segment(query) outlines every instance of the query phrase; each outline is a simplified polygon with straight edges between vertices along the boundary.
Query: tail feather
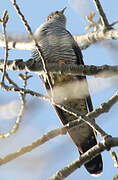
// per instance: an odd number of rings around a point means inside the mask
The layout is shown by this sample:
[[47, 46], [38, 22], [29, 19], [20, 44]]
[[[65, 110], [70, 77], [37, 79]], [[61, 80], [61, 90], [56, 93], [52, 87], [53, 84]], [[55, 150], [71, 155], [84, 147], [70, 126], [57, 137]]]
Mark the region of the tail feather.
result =
[[100, 154], [85, 164], [85, 167], [90, 174], [96, 176], [101, 174], [103, 169], [103, 167], [102, 158]]
[[[101, 154], [98, 155], [85, 164], [84, 165], [86, 169], [91, 175], [96, 176], [100, 175], [102, 173], [103, 169], [103, 165], [102, 158]], [[82, 146], [78, 146], [78, 148], [80, 155], [81, 155], [86, 152], [90, 149], [97, 144], [97, 142], [96, 133], [93, 131], [90, 132], [93, 133], [89, 136], [87, 141], [86, 141], [82, 144], [80, 145]]]

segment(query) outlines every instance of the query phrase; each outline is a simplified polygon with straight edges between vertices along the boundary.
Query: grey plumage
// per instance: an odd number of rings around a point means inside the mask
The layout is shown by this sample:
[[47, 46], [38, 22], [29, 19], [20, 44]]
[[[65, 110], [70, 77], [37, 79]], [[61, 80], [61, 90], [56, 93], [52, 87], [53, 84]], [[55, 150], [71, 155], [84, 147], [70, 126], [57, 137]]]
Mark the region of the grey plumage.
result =
[[[72, 47], [75, 42], [70, 34], [65, 28], [66, 20], [64, 16], [61, 20], [57, 20], [53, 21], [53, 20], [48, 21], [42, 25], [40, 27], [34, 34], [36, 38], [39, 42], [39, 44], [43, 52], [44, 56], [48, 63], [49, 62], [59, 62], [57, 61], [62, 60], [66, 63], [69, 63], [76, 62], [77, 58], [76, 59], [75, 53]], [[36, 57], [37, 59], [37, 55], [35, 53]], [[34, 54], [33, 52], [33, 56], [34, 58]], [[62, 19], [62, 23], [61, 21]], [[50, 53], [51, 52], [53, 53]]]
[[[78, 64], [76, 65], [84, 64], [82, 54], [80, 49], [70, 33], [66, 30], [65, 25], [66, 27], [66, 18], [63, 14], [64, 10], [60, 11], [58, 11], [51, 13], [48, 17], [46, 22], [38, 28], [34, 35], [38, 42], [47, 63], [49, 62], [51, 63], [55, 62], [61, 65], [61, 63], [67, 64], [71, 63]], [[80, 153], [81, 154], [85, 152], [92, 147], [97, 144], [96, 134], [91, 127], [87, 124], [81, 121], [79, 125], [75, 127], [68, 131], [72, 139], [76, 145]], [[79, 98], [81, 97], [72, 98], [66, 97], [65, 93], [64, 96], [63, 100], [59, 103], [63, 105], [64, 104], [71, 107], [76, 110], [81, 112], [84, 115], [88, 113], [88, 110], [91, 111], [93, 110], [91, 99], [89, 94], [89, 90], [87, 88], [88, 95], [85, 97]], [[51, 80], [52, 86], [53, 84], [53, 89], [55, 89], [55, 87], [61, 87], [67, 84], [70, 84], [70, 87], [72, 82], [77, 82], [78, 80], [78, 84], [84, 80], [86, 82], [86, 86], [88, 86], [87, 84], [86, 77], [80, 76], [76, 76], [56, 74], [50, 73]], [[85, 164], [86, 169], [92, 174], [96, 175], [102, 172], [103, 165], [101, 155], [98, 155], [89, 162]], [[71, 121], [75, 120], [76, 118], [72, 115], [55, 106], [54, 107], [61, 121], [64, 125]], [[40, 77], [42, 80], [48, 92], [49, 92], [49, 85], [43, 73]], [[32, 56], [36, 61], [40, 61], [41, 60], [36, 50], [32, 50]], [[71, 87], [72, 91], [73, 94], [74, 92], [74, 87]], [[55, 96], [58, 97], [58, 94]]]

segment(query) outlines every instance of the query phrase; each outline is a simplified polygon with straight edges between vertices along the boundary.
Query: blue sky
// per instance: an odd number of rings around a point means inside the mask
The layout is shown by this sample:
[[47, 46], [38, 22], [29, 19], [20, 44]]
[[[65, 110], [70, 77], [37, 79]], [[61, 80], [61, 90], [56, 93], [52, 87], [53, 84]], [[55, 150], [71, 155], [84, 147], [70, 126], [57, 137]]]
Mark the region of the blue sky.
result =
[[[0, 180], [20, 180], [22, 177], [22, 180], [28, 179], [29, 180], [45, 180], [57, 171], [78, 157], [78, 151], [68, 135], [60, 136], [41, 146], [29, 153], [0, 167]], [[61, 126], [61, 124], [56, 115], [52, 107], [49, 103], [27, 96], [27, 108], [21, 124], [20, 128], [15, 135], [13, 135], [9, 138], [1, 140], [0, 147], [0, 156], [2, 157], [10, 153], [15, 151], [24, 145], [26, 145], [37, 139], [46, 132], [54, 128]], [[67, 29], [73, 34], [77, 34], [86, 33], [85, 27], [87, 23], [84, 16], [92, 11], [96, 11], [92, 1], [84, 0], [82, 2], [79, 0], [59, 0], [48, 0], [44, 1], [32, 0], [17, 0], [19, 5], [33, 31], [41, 24], [43, 23], [46, 18], [52, 11], [59, 10], [66, 6], [67, 6], [65, 14], [67, 18]], [[87, 49], [83, 51], [85, 64], [101, 65], [106, 64], [113, 65], [117, 64], [117, 53], [102, 43], [98, 43], [93, 45]], [[95, 78], [96, 83], [94, 89], [96, 86], [96, 92], [92, 93], [92, 97], [94, 108], [99, 107], [99, 105], [110, 98], [117, 89], [117, 78], [113, 79], [99, 79], [99, 81]], [[0, 5], [0, 17], [4, 9], [8, 9], [9, 19], [7, 26], [7, 30], [8, 34], [13, 33], [26, 33], [24, 26], [16, 13], [9, 0], [1, 0]], [[117, 113], [118, 103], [112, 107], [109, 113], [101, 115], [96, 121], [105, 131], [113, 136], [117, 136]], [[103, 154], [104, 170], [102, 175], [96, 179], [100, 180], [107, 179], [112, 179], [118, 170], [113, 167], [113, 162], [109, 152], [105, 151]], [[118, 0], [113, 1], [101, 0], [104, 9], [110, 22], [111, 23], [118, 19], [117, 6], [118, 8]], [[0, 106], [7, 104], [10, 102], [14, 102], [19, 100], [18, 94], [10, 92], [5, 92], [1, 90], [0, 93]], [[69, 180], [83, 179], [90, 180], [95, 179], [87, 173], [84, 167], [77, 170], [66, 179]], [[45, 91], [39, 79], [36, 75], [31, 79], [29, 81], [28, 88], [39, 92], [45, 94]], [[21, 51], [11, 50], [9, 53], [9, 59], [23, 58], [25, 61], [30, 57], [30, 51]], [[13, 119], [7, 118], [8, 119], [0, 118], [0, 128], [2, 132], [7, 132], [12, 126], [15, 120], [15, 116]], [[108, 83], [110, 80], [110, 86], [97, 91], [98, 87]], [[11, 77], [17, 80], [18, 78], [18, 73], [13, 73], [9, 72]], [[0, 47], [0, 59], [4, 57], [3, 51]], [[22, 85], [22, 81], [18, 80], [19, 84]], [[95, 19], [98, 19], [98, 12], [97, 14]], [[118, 154], [117, 147], [115, 149]]]

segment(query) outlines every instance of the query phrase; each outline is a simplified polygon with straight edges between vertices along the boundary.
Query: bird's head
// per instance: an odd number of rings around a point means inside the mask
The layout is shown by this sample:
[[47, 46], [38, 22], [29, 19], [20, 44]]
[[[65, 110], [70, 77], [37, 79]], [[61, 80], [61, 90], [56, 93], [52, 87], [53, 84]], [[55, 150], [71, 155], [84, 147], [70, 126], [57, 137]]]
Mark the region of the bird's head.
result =
[[51, 13], [47, 18], [47, 21], [53, 21], [60, 22], [65, 25], [66, 23], [66, 18], [64, 14], [64, 12], [66, 8], [67, 7], [64, 8], [60, 11], [56, 11]]

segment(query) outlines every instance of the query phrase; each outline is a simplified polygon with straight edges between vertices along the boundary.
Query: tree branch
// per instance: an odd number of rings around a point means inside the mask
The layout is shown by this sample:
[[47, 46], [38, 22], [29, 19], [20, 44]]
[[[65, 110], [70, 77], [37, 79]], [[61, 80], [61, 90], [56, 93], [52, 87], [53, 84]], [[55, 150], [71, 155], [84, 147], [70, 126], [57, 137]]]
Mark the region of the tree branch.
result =
[[3, 158], [0, 158], [0, 165], [2, 165], [10, 161], [15, 159], [20, 156], [28, 152], [30, 152], [37, 147], [42, 144], [43, 144], [53, 138], [57, 136], [57, 135], [64, 134], [67, 132], [66, 128], [64, 127], [62, 128], [58, 128], [49, 132], [45, 134], [40, 138], [31, 144], [24, 147], [11, 154], [8, 155]]
[[92, 118], [92, 115], [90, 120], [89, 116], [90, 116], [89, 114], [85, 115], [84, 115], [78, 111], [72, 108], [65, 105], [55, 104], [57, 103], [51, 103], [58, 107], [62, 109], [64, 111], [69, 113], [70, 114], [71, 114], [77, 118], [77, 119], [73, 121], [68, 123], [67, 126], [67, 128], [73, 127], [79, 125], [80, 121], [84, 121], [82, 122], [86, 123], [98, 133], [103, 137], [105, 137], [107, 134], [104, 130], [97, 125], [93, 119], [94, 119], [94, 115]]
[[[19, 112], [16, 120], [15, 123], [10, 131], [6, 133], [2, 133], [2, 135], [0, 132], [0, 138], [6, 138], [10, 136], [17, 131], [19, 127], [25, 110], [25, 102], [26, 104], [25, 99], [25, 93], [24, 92], [20, 92], [19, 90], [19, 95], [21, 100], [21, 104]], [[8, 82], [8, 83], [13, 85], [13, 87], [18, 88], [19, 88], [17, 84], [13, 81], [11, 79], [5, 71], [5, 76]], [[24, 89], [23, 87], [24, 91], [26, 87], [26, 82], [24, 79]], [[4, 86], [1, 87], [4, 88], [6, 87], [5, 83]]]
[[99, 0], [93, 0], [94, 3], [98, 12], [99, 12], [101, 20], [103, 27], [104, 30], [108, 30], [107, 29], [112, 27], [109, 27], [109, 24], [107, 18], [101, 5]]
[[[32, 96], [34, 96], [38, 98], [43, 100], [48, 101], [50, 102], [50, 98], [49, 97], [36, 92], [28, 89], [24, 89], [19, 87], [9, 86], [5, 85], [4, 87], [4, 90], [9, 91], [21, 93], [30, 94]], [[1, 84], [0, 87], [1, 88], [3, 89], [3, 87], [1, 87]]]
[[118, 29], [112, 29], [105, 31], [101, 31], [89, 32], [85, 34], [77, 35], [74, 36], [74, 38], [77, 43], [80, 47], [81, 49], [85, 49], [89, 47], [91, 45], [95, 43], [98, 43], [105, 40], [117, 40], [118, 38]]
[[8, 45], [7, 36], [6, 29], [6, 25], [8, 21], [8, 17], [7, 10], [5, 10], [3, 14], [3, 18], [1, 19], [0, 20], [1, 24], [2, 22], [2, 26], [4, 37], [5, 48], [4, 52], [5, 50], [5, 55], [4, 64], [2, 76], [1, 81], [1, 85], [4, 86], [4, 82], [6, 70], [6, 68], [8, 60]]
[[[77, 75], [85, 76], [85, 75], [97, 77], [104, 78], [112, 77], [113, 76], [117, 76], [118, 74], [118, 66], [111, 66], [105, 65], [101, 66], [87, 65], [80, 65], [78, 66], [74, 64], [62, 64], [60, 65], [56, 63], [48, 63], [47, 66], [48, 71], [51, 72], [58, 74], [62, 74]], [[31, 59], [29, 60], [24, 62], [22, 59], [17, 59], [15, 60], [9, 60], [7, 64], [7, 69], [10, 70], [14, 70], [21, 71], [21, 70], [25, 72], [32, 72], [41, 73], [43, 71], [43, 67], [41, 62], [37, 61], [35, 63], [33, 59]], [[0, 59], [0, 69], [3, 69], [4, 65], [4, 60], [2, 59]]]
[[115, 147], [118, 146], [118, 138], [113, 138], [109, 136], [108, 136], [98, 144], [93, 147], [87, 151], [87, 152], [80, 156], [80, 158], [79, 158], [68, 165], [59, 171], [47, 180], [61, 180], [66, 178], [67, 177], [73, 172], [77, 169], [81, 167], [84, 164], [91, 160], [91, 159], [105, 150], [107, 150], [111, 148], [111, 147]]
[[[106, 40], [117, 40], [118, 38], [118, 29], [109, 29], [111, 30], [103, 31], [104, 30], [99, 31], [89, 32], [85, 34], [77, 35], [73, 35], [74, 38], [77, 43], [80, 47], [81, 49], [85, 49], [89, 47], [91, 45], [97, 42], [99, 43], [100, 42]], [[34, 43], [31, 41], [29, 41], [29, 36], [26, 36], [24, 41], [24, 37], [22, 40], [23, 41], [19, 41], [11, 36], [9, 36], [8, 43], [8, 47], [9, 49], [26, 50], [32, 50], [34, 47]], [[4, 41], [2, 37], [0, 37], [0, 47], [5, 47], [5, 45]], [[20, 34], [16, 35], [21, 37], [22, 38], [22, 35]], [[27, 41], [28, 38], [28, 43]]]
[[113, 105], [117, 102], [118, 102], [118, 91], [116, 91], [112, 97], [106, 102], [105, 102], [102, 104], [96, 109], [91, 112], [90, 112], [86, 115], [90, 118], [94, 118], [93, 117], [95, 118], [102, 114], [103, 113], [109, 112], [109, 111]]

